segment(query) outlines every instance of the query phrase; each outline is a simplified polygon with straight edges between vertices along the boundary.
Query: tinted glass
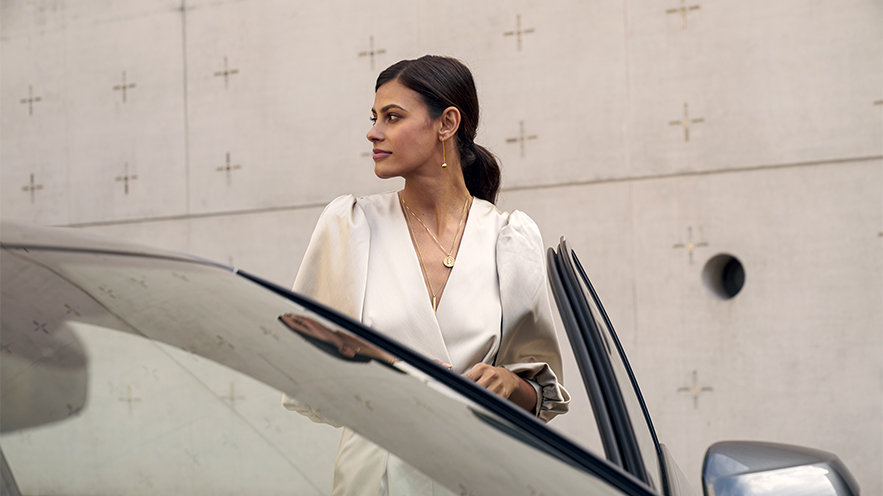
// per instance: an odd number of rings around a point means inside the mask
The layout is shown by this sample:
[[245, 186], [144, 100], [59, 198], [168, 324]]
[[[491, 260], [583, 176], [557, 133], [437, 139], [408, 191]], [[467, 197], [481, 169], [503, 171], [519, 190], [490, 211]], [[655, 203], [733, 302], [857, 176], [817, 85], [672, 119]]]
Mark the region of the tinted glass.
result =
[[[330, 494], [331, 472], [341, 430], [282, 409], [279, 398], [284, 391], [327, 420], [350, 427], [409, 462], [455, 492], [467, 494], [650, 494], [599, 458], [578, 448], [529, 417], [478, 387], [461, 388], [462, 378], [310, 303], [296, 301], [217, 266], [154, 253], [99, 252], [87, 242], [75, 252], [4, 246], [0, 262], [3, 307], [2, 321], [0, 446], [22, 494], [276, 494]], [[283, 314], [295, 315], [286, 323], [278, 319]]]
[[575, 253], [571, 253], [579, 275], [580, 286], [591, 311], [600, 334], [625, 404], [650, 483], [654, 488], [661, 488], [660, 459], [658, 445], [652, 427], [646, 414], [640, 392], [632, 382], [633, 377], [627, 364], [627, 359], [622, 351], [614, 331], [610, 326], [602, 305], [584, 271]]
[[[279, 389], [283, 376], [258, 356], [275, 362], [270, 345], [277, 345], [280, 353], [295, 342], [273, 318], [260, 318], [260, 314], [296, 310], [293, 306], [257, 288], [244, 287], [234, 275], [200, 264], [81, 253], [4, 252], [0, 256], [0, 280], [2, 284], [2, 332], [0, 445], [22, 494], [280, 494], [284, 488], [296, 488], [298, 494], [328, 494], [340, 431], [328, 425], [314, 423], [281, 407]], [[255, 378], [274, 373], [276, 387]]]

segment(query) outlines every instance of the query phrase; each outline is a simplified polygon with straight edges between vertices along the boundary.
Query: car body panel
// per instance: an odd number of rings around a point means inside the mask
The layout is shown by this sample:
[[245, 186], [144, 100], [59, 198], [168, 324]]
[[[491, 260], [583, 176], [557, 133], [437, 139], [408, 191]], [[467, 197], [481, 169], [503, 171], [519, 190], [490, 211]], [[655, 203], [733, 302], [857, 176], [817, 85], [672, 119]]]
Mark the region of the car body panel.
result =
[[753, 441], [722, 441], [711, 446], [705, 456], [703, 474], [703, 488], [706, 496], [856, 496], [860, 494], [859, 485], [848, 469], [836, 455], [823, 451], [799, 446]]

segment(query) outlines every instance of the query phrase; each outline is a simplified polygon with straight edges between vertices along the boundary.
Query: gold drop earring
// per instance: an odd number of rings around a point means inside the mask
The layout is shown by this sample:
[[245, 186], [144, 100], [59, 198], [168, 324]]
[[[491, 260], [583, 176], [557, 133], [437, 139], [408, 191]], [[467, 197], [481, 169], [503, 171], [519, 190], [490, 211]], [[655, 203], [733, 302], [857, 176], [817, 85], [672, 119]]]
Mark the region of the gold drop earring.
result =
[[445, 140], [442, 140], [443, 146], [443, 164], [440, 166], [443, 168], [447, 168], [446, 157], [446, 144]]

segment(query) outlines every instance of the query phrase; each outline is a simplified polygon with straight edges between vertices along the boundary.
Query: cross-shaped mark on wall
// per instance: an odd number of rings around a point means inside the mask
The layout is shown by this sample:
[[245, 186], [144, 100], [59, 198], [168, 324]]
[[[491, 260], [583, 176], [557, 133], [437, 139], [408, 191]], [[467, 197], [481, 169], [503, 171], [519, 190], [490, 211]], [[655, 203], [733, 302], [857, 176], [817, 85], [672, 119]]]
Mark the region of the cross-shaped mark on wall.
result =
[[358, 57], [368, 57], [370, 60], [370, 66], [373, 71], [375, 67], [375, 56], [378, 55], [385, 54], [387, 49], [374, 49], [375, 42], [372, 34], [369, 38], [369, 49], [358, 53]]
[[28, 87], [28, 97], [20, 100], [20, 104], [27, 104], [29, 109], [29, 116], [33, 116], [33, 104], [43, 101], [40, 96], [34, 97], [33, 93], [33, 89], [30, 84]]
[[519, 134], [517, 137], [507, 138], [505, 143], [518, 143], [520, 147], [520, 156], [523, 158], [525, 155], [525, 142], [529, 140], [534, 140], [538, 139], [538, 135], [526, 135], [524, 128], [524, 121], [522, 120], [519, 124]]
[[129, 182], [132, 181], [137, 180], [138, 178], [137, 174], [129, 174], [128, 169], [128, 164], [127, 161], [124, 165], [124, 175], [115, 177], [115, 182], [123, 182], [124, 186], [124, 191], [125, 195], [129, 195]]
[[122, 71], [122, 83], [117, 85], [113, 86], [113, 91], [121, 91], [122, 97], [122, 104], [127, 102], [127, 91], [136, 87], [136, 83], [128, 83], [126, 71]]
[[215, 72], [214, 75], [216, 77], [223, 77], [224, 79], [225, 89], [227, 89], [229, 85], [229, 77], [239, 73], [239, 69], [229, 69], [228, 64], [228, 59], [225, 55], [223, 59], [224, 63], [224, 70]]
[[35, 184], [35, 178], [33, 172], [30, 175], [30, 184], [22, 187], [22, 191], [28, 192], [30, 193], [31, 203], [33, 204], [35, 200], [35, 192], [43, 189], [43, 185]]
[[696, 124], [705, 122], [703, 118], [695, 118], [691, 119], [689, 115], [689, 108], [687, 103], [684, 103], [684, 110], [683, 117], [678, 120], [669, 121], [669, 126], [682, 126], [684, 130], [684, 141], [689, 143], [690, 139], [690, 128], [691, 124]]
[[216, 172], [225, 172], [228, 186], [232, 184], [232, 178], [231, 171], [238, 170], [242, 168], [242, 166], [237, 164], [235, 165], [231, 164], [231, 156], [230, 152], [226, 152], [226, 163], [224, 166], [220, 166], [216, 168]]
[[693, 398], [694, 409], [698, 409], [698, 399], [701, 394], [707, 392], [712, 392], [713, 388], [709, 386], [699, 386], [698, 377], [698, 370], [692, 370], [692, 385], [679, 387], [677, 392], [685, 392], [691, 394]]
[[693, 253], [696, 248], [701, 247], [707, 247], [708, 243], [703, 241], [695, 242], [693, 240], [693, 230], [692, 226], [687, 228], [688, 235], [688, 239], [686, 243], [678, 243], [673, 245], [673, 248], [682, 248], [686, 249], [689, 255], [689, 263], [692, 264], [693, 262]]
[[682, 29], [686, 28], [687, 20], [687, 12], [692, 11], [701, 10], [701, 5], [696, 5], [686, 6], [685, 0], [681, 0], [680, 6], [673, 8], [667, 9], [665, 14], [680, 14], [681, 26]]
[[507, 37], [514, 36], [517, 41], [517, 51], [522, 51], [522, 36], [528, 34], [534, 33], [536, 29], [532, 28], [528, 28], [522, 29], [521, 24], [521, 15], [517, 13], [516, 18], [516, 28], [513, 30], [504, 32], [502, 36]]

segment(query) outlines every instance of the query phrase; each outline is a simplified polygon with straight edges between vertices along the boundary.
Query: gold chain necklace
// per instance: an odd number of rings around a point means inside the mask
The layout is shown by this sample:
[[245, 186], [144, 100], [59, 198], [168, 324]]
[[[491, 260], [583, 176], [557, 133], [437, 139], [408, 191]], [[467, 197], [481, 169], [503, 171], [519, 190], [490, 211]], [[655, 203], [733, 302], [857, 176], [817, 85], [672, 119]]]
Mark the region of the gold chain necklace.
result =
[[[414, 241], [415, 246], [416, 246], [420, 262], [422, 272], [429, 287], [429, 291], [432, 299], [433, 314], [437, 313], [437, 297], [438, 291], [433, 291], [431, 281], [426, 270], [425, 265], [419, 245], [417, 242], [410, 220], [408, 220], [408, 225], [410, 233]], [[440, 290], [445, 286], [449, 276], [452, 271], [449, 271], [439, 289]]]
[[[427, 272], [424, 260], [411, 223], [410, 218], [406, 215], [406, 221], [408, 225], [410, 234], [417, 250], [422, 273], [426, 281], [432, 300], [433, 313], [437, 313], [437, 295], [446, 285], [446, 283], [452, 271], [448, 271], [447, 274], [438, 291], [434, 291], [432, 287], [431, 281]], [[403, 207], [413, 214], [411, 210], [405, 203], [402, 197], [400, 195], [399, 197]], [[447, 263], [447, 257], [445, 261], [445, 266], [451, 268], [453, 267], [453, 261], [449, 266]], [[459, 234], [455, 238], [455, 242], [454, 246], [456, 246], [456, 241]], [[427, 229], [427, 230], [432, 237], [432, 233]], [[436, 238], [436, 243], [441, 247]], [[453, 258], [449, 253], [448, 257]], [[467, 204], [468, 206], [469, 199], [467, 199]], [[425, 224], [421, 223], [426, 228]], [[462, 224], [462, 218], [461, 220], [461, 226]], [[453, 252], [453, 247], [451, 252]]]
[[[462, 234], [461, 230], [466, 214], [468, 205], [471, 198], [467, 198], [460, 221], [458, 225], [457, 231], [450, 250], [445, 250], [437, 238], [425, 224], [410, 208], [405, 202], [403, 198], [400, 195], [400, 200], [404, 208], [420, 223], [435, 242], [440, 249], [446, 256], [443, 260], [444, 267], [453, 268], [455, 261], [453, 254], [458, 239]], [[410, 227], [410, 219], [409, 221], [409, 229]]]

